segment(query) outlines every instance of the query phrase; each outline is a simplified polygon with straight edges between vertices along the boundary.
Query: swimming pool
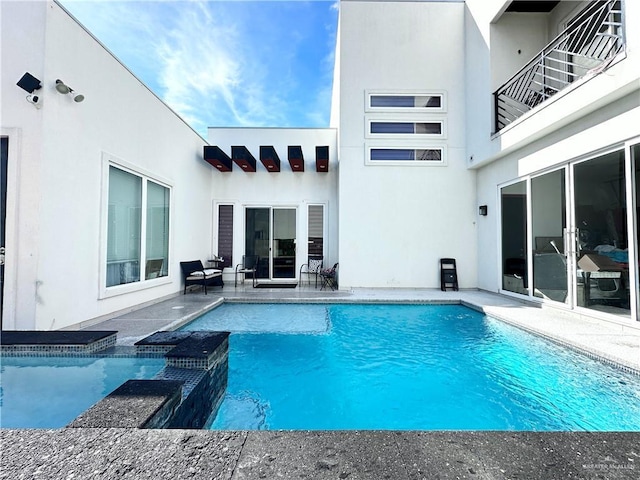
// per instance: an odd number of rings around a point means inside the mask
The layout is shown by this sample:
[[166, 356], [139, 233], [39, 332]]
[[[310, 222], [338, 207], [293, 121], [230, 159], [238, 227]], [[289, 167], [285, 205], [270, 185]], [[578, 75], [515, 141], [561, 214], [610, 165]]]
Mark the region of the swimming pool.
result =
[[593, 431], [640, 430], [640, 378], [588, 358], [459, 305], [248, 305], [225, 304], [185, 327], [190, 330], [231, 330], [228, 391], [218, 414], [210, 423], [212, 429], [329, 429], [474, 430]]
[[61, 428], [74, 420], [77, 416], [110, 393], [127, 380], [132, 379], [149, 379], [156, 375], [165, 365], [164, 358], [106, 357], [46, 357], [2, 356], [1, 361], [0, 374], [0, 428]]

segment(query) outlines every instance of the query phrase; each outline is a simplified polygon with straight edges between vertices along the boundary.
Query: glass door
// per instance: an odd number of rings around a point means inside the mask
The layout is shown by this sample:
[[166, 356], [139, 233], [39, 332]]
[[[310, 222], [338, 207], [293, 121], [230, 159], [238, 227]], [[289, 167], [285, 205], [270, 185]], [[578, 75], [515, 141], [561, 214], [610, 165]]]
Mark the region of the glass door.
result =
[[630, 299], [629, 242], [627, 215], [627, 194], [624, 150], [620, 150], [593, 159], [574, 164], [572, 168], [574, 233], [576, 269], [574, 279], [577, 306], [605, 312], [623, 317], [630, 317], [631, 311]]
[[640, 214], [640, 142], [628, 143], [627, 147], [586, 160], [573, 162], [564, 167], [500, 187], [502, 291], [562, 303], [572, 308], [585, 308], [621, 318], [638, 320], [637, 313], [640, 309], [640, 264], [639, 260]]
[[569, 276], [568, 257], [567, 252], [570, 243], [566, 241], [567, 225], [566, 170], [565, 168], [531, 178], [531, 193], [532, 217], [531, 221], [533, 281], [533, 296], [568, 304], [570, 300], [568, 280]]
[[296, 208], [253, 207], [246, 209], [245, 236], [245, 255], [256, 255], [260, 257], [256, 274], [257, 279], [295, 279], [296, 275]]
[[631, 156], [630, 167], [631, 171], [630, 175], [631, 181], [630, 195], [631, 215], [631, 231], [635, 233], [633, 242], [631, 246], [633, 247], [635, 261], [629, 262], [630, 285], [629, 289], [631, 298], [631, 303], [636, 305], [635, 317], [636, 321], [640, 321], [640, 223], [640, 143], [631, 146], [630, 151]]
[[256, 278], [261, 279], [266, 279], [270, 278], [270, 273], [269, 269], [270, 259], [271, 232], [270, 223], [270, 208], [246, 208], [245, 235], [245, 255], [250, 256], [259, 256], [259, 261], [256, 273]]
[[[7, 184], [8, 160], [8, 137], [1, 137], [0, 140], [0, 318], [3, 318], [3, 302], [4, 280], [5, 248], [5, 242], [6, 236], [5, 232], [6, 224]], [[8, 325], [2, 324], [3, 329]]]
[[277, 279], [295, 279], [296, 275], [296, 208], [274, 208], [272, 212], [273, 228], [274, 233], [273, 238], [272, 278]]
[[501, 226], [502, 236], [501, 240], [502, 252], [502, 290], [524, 295], [528, 295], [527, 214], [527, 185], [525, 180], [517, 183], [501, 188]]

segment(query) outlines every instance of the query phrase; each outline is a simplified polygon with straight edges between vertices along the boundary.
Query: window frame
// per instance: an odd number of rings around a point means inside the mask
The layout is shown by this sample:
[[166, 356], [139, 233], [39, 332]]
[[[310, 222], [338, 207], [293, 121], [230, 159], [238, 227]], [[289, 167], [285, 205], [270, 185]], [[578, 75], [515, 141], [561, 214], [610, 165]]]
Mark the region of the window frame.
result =
[[[230, 202], [219, 202], [214, 205], [214, 213], [215, 217], [214, 221], [215, 229], [215, 237], [212, 244], [212, 256], [215, 255], [224, 259], [221, 263], [218, 264], [217, 268], [221, 269], [228, 268], [233, 268], [234, 264], [234, 251], [235, 233], [236, 213], [235, 204]], [[221, 236], [226, 240], [230, 236], [226, 235], [222, 235], [220, 230], [221, 224], [221, 219], [226, 218], [228, 213], [230, 213], [230, 231], [231, 229], [230, 240], [230, 254], [228, 254], [224, 251], [221, 251]], [[226, 212], [224, 218], [221, 214], [221, 207], [225, 207], [230, 208], [230, 212]]]
[[[375, 139], [376, 138], [412, 140], [421, 139], [447, 139], [447, 123], [445, 118], [418, 118], [415, 116], [404, 118], [396, 116], [389, 118], [385, 117], [381, 118], [377, 116], [367, 116], [365, 119], [365, 138]], [[371, 133], [371, 125], [378, 122], [381, 123], [412, 123], [416, 124], [425, 123], [439, 123], [441, 126], [441, 132], [436, 134], [430, 133]]]
[[[410, 113], [443, 113], [447, 112], [447, 96], [446, 91], [442, 90], [379, 90], [365, 90], [365, 112]], [[375, 96], [394, 96], [401, 97], [412, 96], [416, 97], [433, 96], [437, 96], [441, 99], [439, 107], [400, 107], [396, 106], [390, 107], [375, 107], [371, 106], [371, 98]]]
[[[326, 224], [327, 206], [322, 203], [308, 203], [306, 208], [307, 218], [306, 232], [307, 246], [307, 255], [321, 255], [325, 258], [325, 250], [327, 238]], [[312, 217], [311, 212], [312, 208], [320, 208], [322, 218], [320, 223], [321, 225], [321, 237], [311, 237], [311, 219]], [[321, 238], [322, 247], [321, 248], [321, 252], [310, 253], [309, 251], [311, 243], [311, 238]]]
[[[102, 156], [102, 181], [101, 238], [99, 252], [99, 300], [172, 283], [172, 270], [171, 261], [173, 257], [173, 238], [174, 186], [171, 182], [133, 164], [118, 158], [103, 151]], [[107, 286], [108, 221], [109, 199], [109, 171], [111, 166], [142, 179], [141, 229], [140, 262], [140, 277], [138, 281], [119, 285]], [[169, 220], [167, 276], [145, 279], [147, 217], [147, 208], [148, 204], [147, 185], [148, 180], [169, 190]]]
[[[387, 143], [383, 144], [375, 143], [365, 143], [365, 165], [382, 166], [402, 166], [425, 167], [443, 167], [447, 166], [447, 146], [443, 144], [422, 144], [418, 143], [400, 144]], [[437, 161], [411, 160], [371, 160], [371, 150], [375, 149], [421, 150], [441, 150], [441, 160]]]

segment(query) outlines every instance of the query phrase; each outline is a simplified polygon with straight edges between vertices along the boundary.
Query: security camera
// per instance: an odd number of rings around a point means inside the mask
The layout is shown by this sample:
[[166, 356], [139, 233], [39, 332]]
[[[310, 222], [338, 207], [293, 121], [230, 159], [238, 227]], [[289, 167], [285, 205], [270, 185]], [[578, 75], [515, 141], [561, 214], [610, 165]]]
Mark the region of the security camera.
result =
[[31, 94], [26, 97], [26, 98], [29, 103], [33, 104], [36, 108], [40, 108], [42, 104], [42, 98], [37, 95]]

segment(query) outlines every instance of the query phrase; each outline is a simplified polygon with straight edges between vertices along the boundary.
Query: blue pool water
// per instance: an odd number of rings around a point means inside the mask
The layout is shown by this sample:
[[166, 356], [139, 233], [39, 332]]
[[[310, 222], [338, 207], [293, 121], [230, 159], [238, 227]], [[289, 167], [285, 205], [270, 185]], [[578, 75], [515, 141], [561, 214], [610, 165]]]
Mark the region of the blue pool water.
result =
[[640, 430], [640, 378], [580, 355], [462, 306], [452, 305], [247, 305], [225, 304], [187, 326], [189, 330], [231, 330], [228, 391], [217, 416], [211, 422], [211, 429], [404, 429], [432, 430], [449, 429], [474, 430], [595, 431]]
[[164, 358], [100, 357], [2, 357], [0, 371], [0, 428], [61, 428], [74, 420], [77, 416], [114, 390], [128, 379], [150, 379], [163, 368], [165, 363]]

